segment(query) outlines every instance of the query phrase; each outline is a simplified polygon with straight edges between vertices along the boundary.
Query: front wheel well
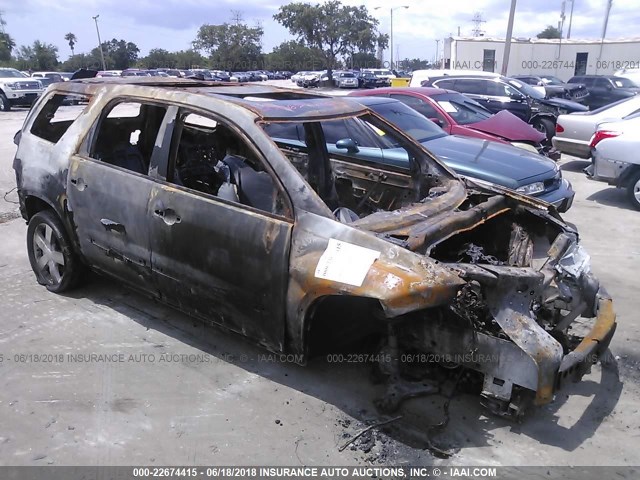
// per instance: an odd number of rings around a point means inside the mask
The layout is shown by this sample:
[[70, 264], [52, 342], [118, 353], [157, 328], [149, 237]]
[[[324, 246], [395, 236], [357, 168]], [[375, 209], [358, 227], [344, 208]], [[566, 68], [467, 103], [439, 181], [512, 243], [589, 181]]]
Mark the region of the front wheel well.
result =
[[361, 351], [371, 345], [371, 342], [386, 332], [386, 325], [381, 305], [377, 299], [362, 297], [336, 295], [323, 297], [316, 300], [308, 311], [305, 329], [305, 351], [308, 358], [316, 357], [320, 355], [339, 352], [343, 353]]
[[47, 210], [53, 210], [55, 213], [55, 210], [50, 204], [38, 197], [30, 195], [25, 198], [25, 205], [27, 217], [28, 221], [36, 214], [42, 211]]

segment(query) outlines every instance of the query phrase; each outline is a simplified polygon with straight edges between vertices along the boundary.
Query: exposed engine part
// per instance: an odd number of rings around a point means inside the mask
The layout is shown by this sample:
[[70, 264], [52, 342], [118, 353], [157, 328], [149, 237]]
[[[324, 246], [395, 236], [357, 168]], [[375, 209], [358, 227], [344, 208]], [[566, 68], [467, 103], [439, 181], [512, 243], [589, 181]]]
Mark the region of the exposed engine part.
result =
[[511, 235], [509, 243], [508, 261], [508, 265], [521, 267], [530, 266], [533, 255], [533, 250], [534, 244], [530, 234], [523, 226], [517, 223], [513, 223], [512, 226]]
[[480, 284], [476, 281], [472, 281], [459, 290], [458, 294], [454, 302], [450, 305], [450, 310], [463, 319], [473, 328], [479, 331], [502, 338], [507, 338], [491, 315], [488, 307], [483, 297]]
[[485, 255], [482, 247], [477, 245], [473, 243], [465, 244], [466, 249], [458, 253], [462, 256], [459, 261], [465, 261], [465, 256], [469, 258], [470, 262], [475, 264], [480, 263], [487, 263], [493, 265], [501, 265], [504, 263], [500, 261], [494, 256], [490, 255]]

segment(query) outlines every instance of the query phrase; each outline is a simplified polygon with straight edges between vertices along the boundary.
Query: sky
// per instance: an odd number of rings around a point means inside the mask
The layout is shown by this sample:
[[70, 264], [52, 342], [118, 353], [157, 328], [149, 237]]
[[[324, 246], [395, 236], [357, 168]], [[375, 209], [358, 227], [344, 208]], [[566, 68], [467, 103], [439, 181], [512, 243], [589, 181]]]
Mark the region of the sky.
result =
[[[5, 31], [11, 35], [18, 46], [30, 44], [37, 40], [56, 45], [59, 50], [59, 60], [66, 60], [71, 52], [63, 36], [70, 31], [77, 36], [76, 53], [88, 52], [98, 44], [93, 16], [98, 15], [101, 40], [123, 39], [137, 43], [143, 57], [151, 48], [163, 48], [170, 51], [189, 49], [200, 25], [205, 23], [216, 24], [231, 20], [233, 11], [240, 11], [248, 24], [260, 22], [264, 29], [263, 49], [266, 53], [282, 42], [293, 38], [272, 17], [285, 2], [278, 3], [274, 0], [58, 0], [0, 0], [0, 10], [6, 23]], [[481, 25], [487, 37], [505, 37], [510, 0], [453, 0], [446, 2], [434, 0], [394, 0], [387, 2], [380, 0], [342, 0], [345, 5], [365, 5], [380, 22], [379, 28], [384, 33], [390, 33], [390, 8], [408, 5], [408, 9], [394, 9], [394, 57], [434, 59], [436, 51], [436, 40], [458, 34], [471, 36], [473, 28], [472, 17], [478, 11], [486, 21]], [[517, 0], [513, 37], [533, 37], [550, 24], [557, 26], [560, 16], [562, 0]], [[572, 39], [600, 39], [607, 0], [575, 0], [571, 34]], [[640, 37], [640, 11], [637, 0], [613, 0], [606, 39]], [[570, 4], [568, 0], [564, 32], [568, 28]], [[438, 50], [442, 55], [443, 41]]]

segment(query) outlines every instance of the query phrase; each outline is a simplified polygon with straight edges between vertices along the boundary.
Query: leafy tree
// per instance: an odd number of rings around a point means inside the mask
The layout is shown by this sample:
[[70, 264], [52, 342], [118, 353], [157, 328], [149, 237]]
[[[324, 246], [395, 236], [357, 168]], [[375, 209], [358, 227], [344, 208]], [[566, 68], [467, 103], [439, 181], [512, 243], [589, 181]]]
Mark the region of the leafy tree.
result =
[[543, 31], [537, 34], [537, 38], [542, 39], [560, 39], [561, 37], [561, 33], [558, 28], [555, 27], [551, 25], [548, 25]]
[[410, 71], [421, 70], [426, 69], [433, 68], [430, 62], [426, 60], [418, 58], [412, 59], [407, 59], [401, 63], [399, 68]]
[[12, 51], [16, 46], [15, 42], [9, 34], [0, 32], [0, 61], [4, 62], [8, 62], [12, 59], [11, 55]]
[[160, 48], [156, 48], [150, 50], [147, 56], [139, 60], [138, 64], [147, 68], [175, 67], [176, 63], [176, 54]]
[[[135, 43], [126, 41], [122, 39], [117, 41], [115, 38], [107, 42], [102, 42], [102, 48], [104, 55], [107, 68], [122, 70], [126, 69], [135, 64], [138, 58], [139, 49]], [[98, 58], [100, 58], [100, 51], [97, 47], [91, 50], [91, 56]]]
[[276, 71], [282, 71], [321, 70], [326, 68], [326, 61], [322, 52], [317, 49], [308, 47], [296, 41], [287, 41], [275, 47], [272, 52], [265, 56], [265, 68]]
[[70, 33], [65, 34], [64, 38], [68, 43], [72, 53], [72, 57], [75, 54], [74, 49], [74, 47], [77, 42], [77, 38], [74, 33], [68, 32]]
[[102, 69], [101, 59], [98, 51], [98, 57], [92, 54], [82, 53], [76, 54], [72, 56], [67, 60], [60, 65], [61, 71], [74, 72], [82, 68], [100, 70]]
[[239, 20], [235, 24], [224, 23], [220, 25], [205, 24], [201, 26], [193, 43], [194, 48], [205, 52], [209, 54], [212, 68], [223, 70], [246, 70], [258, 67], [262, 62], [262, 48], [261, 41], [263, 34], [263, 28], [259, 26], [250, 27]]
[[173, 53], [176, 61], [175, 66], [177, 68], [187, 69], [194, 68], [201, 68], [207, 66], [207, 59], [198, 52], [192, 49], [187, 50], [181, 50]]
[[58, 50], [56, 46], [36, 40], [32, 46], [21, 46], [17, 53], [17, 60], [18, 68], [25, 70], [29, 69], [34, 70], [52, 70], [56, 68], [59, 62], [57, 58]]
[[347, 68], [361, 69], [366, 68], [380, 68], [381, 64], [379, 60], [374, 53], [370, 53], [356, 52], [344, 61]]
[[327, 66], [331, 69], [337, 66], [338, 58], [352, 55], [357, 52], [373, 53], [377, 45], [386, 46], [386, 36], [380, 35], [377, 30], [378, 21], [370, 15], [365, 6], [345, 6], [338, 0], [330, 0], [320, 5], [297, 2], [282, 6], [274, 18], [307, 46], [321, 51], [326, 61]]
[[4, 32], [4, 27], [6, 24], [6, 22], [0, 15], [0, 62], [10, 62], [12, 59], [11, 54], [16, 45], [15, 42], [10, 35]]

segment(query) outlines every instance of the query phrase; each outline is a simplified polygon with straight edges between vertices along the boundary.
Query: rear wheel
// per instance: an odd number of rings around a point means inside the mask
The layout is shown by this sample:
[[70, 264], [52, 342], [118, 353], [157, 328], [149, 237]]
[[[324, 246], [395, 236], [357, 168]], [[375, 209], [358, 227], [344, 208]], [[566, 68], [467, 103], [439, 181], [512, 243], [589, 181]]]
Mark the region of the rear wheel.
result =
[[4, 93], [0, 92], [0, 110], [3, 111], [8, 111], [11, 109], [11, 105], [8, 99]]
[[628, 198], [631, 203], [636, 209], [640, 210], [640, 170], [637, 170], [630, 180], [629, 184], [627, 186], [627, 194]]
[[45, 210], [35, 214], [30, 220], [27, 232], [27, 244], [30, 263], [38, 282], [54, 293], [60, 293], [74, 287], [81, 276], [83, 268], [81, 263], [74, 251], [61, 222], [55, 213], [50, 210]]
[[555, 134], [555, 127], [554, 122], [546, 118], [539, 118], [534, 122], [533, 127], [537, 130], [545, 134], [549, 142]]

